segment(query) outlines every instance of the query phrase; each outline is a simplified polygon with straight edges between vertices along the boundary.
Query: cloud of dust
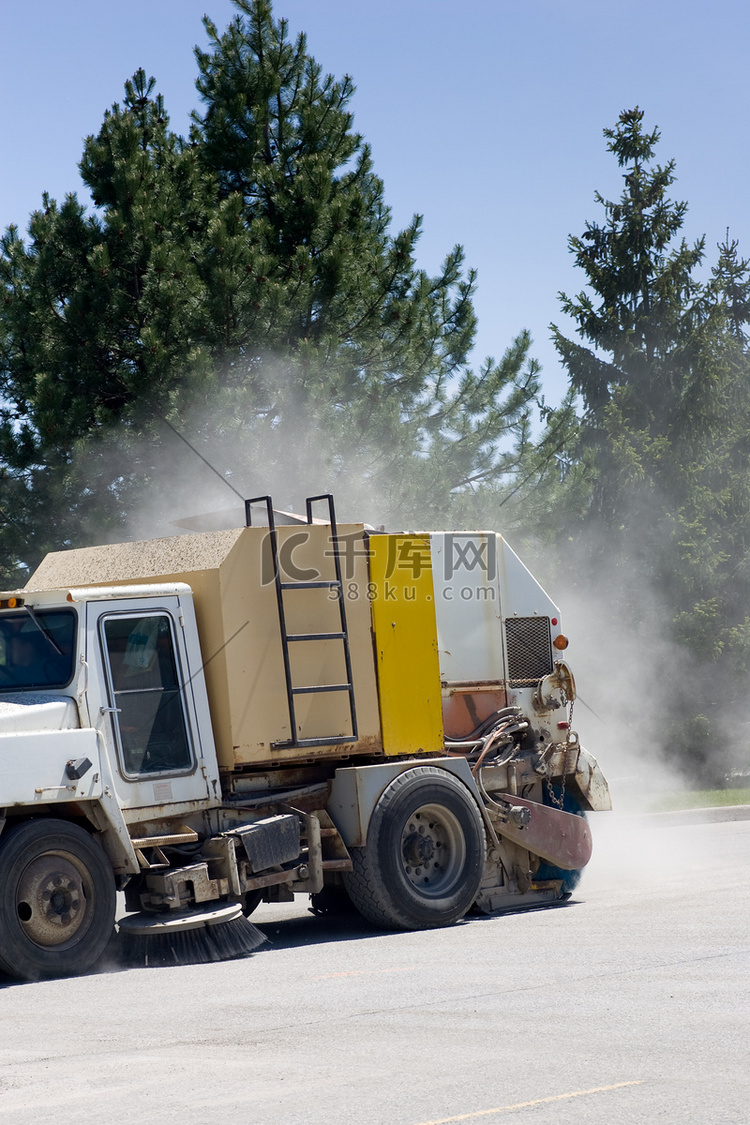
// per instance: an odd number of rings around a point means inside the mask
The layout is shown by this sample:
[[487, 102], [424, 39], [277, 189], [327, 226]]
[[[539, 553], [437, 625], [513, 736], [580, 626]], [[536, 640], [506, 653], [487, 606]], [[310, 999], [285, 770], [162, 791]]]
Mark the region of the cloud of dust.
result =
[[[330, 493], [334, 495], [337, 519], [396, 529], [466, 528], [445, 514], [454, 505], [440, 459], [415, 449], [415, 426], [400, 418], [398, 401], [369, 404], [363, 394], [350, 408], [324, 399], [320, 386], [312, 394], [296, 368], [270, 356], [241, 373], [219, 369], [205, 399], [167, 419], [154, 413], [145, 414], [141, 425], [122, 426], [105, 440], [82, 447], [71, 474], [82, 493], [92, 493], [89, 508], [83, 503], [77, 513], [81, 533], [78, 541], [99, 543], [147, 539], [244, 524], [244, 499], [270, 494], [277, 509], [304, 514], [306, 496]], [[471, 527], [492, 528], [491, 504], [484, 516], [474, 496], [461, 512]], [[125, 518], [106, 524], [100, 516], [103, 491], [108, 490]], [[218, 514], [219, 518], [185, 528], [180, 522]]]
[[[653, 579], [653, 568], [640, 563], [636, 549], [623, 548], [622, 540], [612, 540], [601, 530], [589, 533], [588, 550], [578, 551], [573, 546], [569, 559], [558, 558], [552, 594], [562, 609], [564, 629], [572, 641], [568, 653], [579, 691], [574, 723], [584, 743], [599, 760], [611, 785], [615, 807], [625, 812], [653, 809], [663, 802], [665, 795], [693, 787], [708, 788], [730, 784], [736, 774], [740, 785], [750, 766], [750, 703], [738, 689], [736, 677], [728, 675], [726, 665], [707, 662], [699, 648], [691, 649], [673, 640], [673, 618], [678, 597]], [[659, 533], [667, 545], [666, 532], [656, 527], [652, 544]], [[653, 560], [653, 555], [645, 551], [643, 558]]]
[[596, 544], [597, 568], [572, 551], [569, 560], [560, 560], [551, 593], [561, 608], [562, 624], [571, 644], [564, 654], [574, 672], [578, 691], [573, 724], [583, 744], [597, 759], [610, 786], [613, 812], [590, 815], [594, 855], [584, 875], [582, 895], [596, 891], [641, 894], [663, 888], [665, 880], [701, 862], [702, 837], [673, 814], [658, 813], [659, 807], [690, 786], [690, 768], [670, 744], [672, 724], [681, 704], [679, 683], [682, 676], [689, 685], [690, 670], [683, 650], [671, 640], [671, 611], [638, 566], [609, 549], [602, 531]]
[[614, 809], [625, 813], [653, 808], [665, 793], [683, 789], [686, 779], [672, 762], [667, 762], [669, 676], [664, 673], [678, 663], [681, 657], [668, 635], [668, 615], [645, 583], [639, 592], [647, 610], [640, 620], [628, 619], [605, 574], [588, 582], [584, 588], [564, 574], [553, 594], [561, 609], [564, 630], [571, 643], [564, 656], [570, 663], [576, 679], [578, 698], [574, 706], [574, 723], [583, 744], [597, 758], [610, 785]]
[[[430, 519], [430, 479], [424, 463], [383, 442], [365, 427], [355, 428], [337, 408], [312, 409], [296, 394], [293, 374], [278, 364], [272, 366], [274, 388], [283, 407], [272, 420], [247, 408], [247, 400], [238, 395], [232, 411], [225, 400], [215, 412], [208, 405], [192, 408], [170, 426], [158, 420], [143, 437], [97, 449], [87, 471], [98, 480], [131, 480], [125, 537], [121, 527], [94, 530], [92, 540], [142, 539], [184, 533], [174, 521], [220, 511], [227, 512], [225, 527], [244, 523], [243, 498], [270, 494], [277, 508], [303, 513], [305, 496], [333, 492], [338, 518], [394, 528], [436, 526]], [[590, 534], [586, 551], [572, 545], [569, 553], [549, 548], [554, 564], [548, 568], [544, 546], [521, 555], [560, 607], [571, 644], [566, 654], [579, 686], [573, 721], [584, 745], [598, 758], [612, 788], [614, 804], [622, 811], [648, 809], [664, 792], [683, 788], [685, 775], [670, 745], [670, 724], [683, 701], [690, 704], [690, 672], [683, 650], [672, 642], [670, 612], [633, 560], [621, 557], [602, 531], [593, 548]], [[728, 747], [745, 727], [735, 714], [725, 743]], [[497, 521], [488, 513], [485, 528]]]
[[[111, 441], [82, 449], [73, 471], [83, 485], [106, 486], [116, 493], [126, 511], [125, 538], [142, 539], [181, 533], [173, 521], [224, 510], [229, 513], [227, 526], [244, 523], [243, 499], [270, 494], [277, 509], [303, 513], [306, 496], [333, 492], [338, 519], [390, 526], [431, 526], [426, 513], [435, 507], [435, 465], [413, 449], [413, 436], [386, 411], [373, 410], [371, 418], [360, 403], [351, 410], [315, 397], [299, 385], [298, 372], [274, 359], [264, 365], [263, 385], [229, 387], [217, 388], [215, 400], [192, 406], [170, 422], [153, 415], [145, 419], [142, 435], [115, 433]], [[107, 532], [98, 523], [94, 504], [91, 521], [82, 520], [83, 532], [95, 541], [123, 539], [122, 524]]]

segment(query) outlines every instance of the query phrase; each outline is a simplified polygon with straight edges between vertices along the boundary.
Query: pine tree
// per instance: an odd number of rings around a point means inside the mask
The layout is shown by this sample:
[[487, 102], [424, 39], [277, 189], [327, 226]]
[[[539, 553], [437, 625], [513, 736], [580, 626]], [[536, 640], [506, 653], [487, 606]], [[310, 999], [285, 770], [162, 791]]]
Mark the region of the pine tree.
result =
[[674, 162], [651, 166], [660, 131], [643, 131], [643, 112], [637, 109], [621, 113], [617, 128], [603, 131], [620, 167], [626, 167], [624, 192], [618, 202], [607, 201], [597, 192], [595, 199], [605, 210], [604, 224], [588, 223], [582, 237], [572, 236], [568, 242], [577, 264], [585, 273], [591, 294], [584, 291], [573, 298], [560, 294], [563, 311], [575, 320], [579, 335], [591, 344], [590, 348], [567, 339], [553, 326], [555, 343], [575, 390], [580, 393], [586, 412], [586, 438], [597, 449], [599, 476], [595, 495], [596, 517], [609, 521], [617, 518], [618, 485], [643, 478], [645, 459], [658, 462], [662, 440], [673, 425], [700, 360], [695, 351], [695, 332], [703, 314], [700, 285], [694, 280], [694, 271], [704, 257], [704, 243], [671, 245], [683, 225], [687, 204], [669, 200], [668, 190], [674, 180]]
[[750, 528], [750, 373], [745, 334], [748, 321], [748, 266], [727, 239], [708, 283], [696, 276], [704, 258], [704, 240], [688, 245], [680, 236], [687, 204], [670, 200], [668, 192], [675, 178], [673, 160], [663, 166], [653, 162], [660, 132], [644, 130], [642, 110], [622, 112], [615, 130], [605, 130], [609, 148], [624, 171], [624, 193], [616, 203], [596, 195], [605, 212], [604, 223], [588, 223], [582, 236], [570, 238], [570, 247], [589, 287], [573, 299], [561, 293], [562, 308], [575, 320], [582, 343], [568, 339], [553, 325], [555, 343], [585, 408], [578, 454], [595, 478], [591, 499], [573, 534], [586, 560], [581, 572], [585, 582], [598, 572], [607, 574], [607, 590], [620, 619], [643, 626], [654, 613], [654, 600], [665, 620], [665, 633], [677, 647], [660, 673], [675, 724], [675, 746], [688, 750], [695, 770], [720, 769], [725, 738], [719, 734], [716, 715], [738, 687], [735, 672], [750, 673], [748, 620]]
[[424, 524], [442, 519], [462, 490], [510, 478], [535, 446], [529, 436], [529, 417], [539, 396], [538, 368], [529, 357], [530, 341], [522, 332], [498, 363], [489, 359], [475, 372], [466, 365], [476, 326], [472, 299], [476, 280], [457, 245], [434, 278], [416, 265], [421, 217], [395, 233], [368, 147], [353, 127], [351, 78], [333, 79], [309, 56], [304, 35], [292, 41], [266, 0], [235, 0], [238, 14], [223, 34], [207, 19], [209, 49], [196, 51], [202, 105], [187, 140], [174, 134], [154, 81], [140, 71], [126, 84], [124, 101], [108, 111], [98, 135], [87, 138], [80, 168], [96, 208], [90, 213], [71, 195], [59, 206], [49, 199], [31, 218], [28, 243], [11, 227], [0, 252], [5, 301], [0, 315], [5, 413], [0, 431], [0, 457], [20, 495], [45, 489], [59, 519], [51, 530], [27, 520], [28, 555], [43, 546], [97, 537], [123, 521], [135, 498], [161, 495], [167, 508], [172, 494], [164, 486], [164, 453], [191, 477], [200, 467], [169, 430], [173, 426], [222, 472], [236, 493], [334, 488], [343, 494], [349, 515], [361, 514], [364, 500], [372, 519], [399, 518]]

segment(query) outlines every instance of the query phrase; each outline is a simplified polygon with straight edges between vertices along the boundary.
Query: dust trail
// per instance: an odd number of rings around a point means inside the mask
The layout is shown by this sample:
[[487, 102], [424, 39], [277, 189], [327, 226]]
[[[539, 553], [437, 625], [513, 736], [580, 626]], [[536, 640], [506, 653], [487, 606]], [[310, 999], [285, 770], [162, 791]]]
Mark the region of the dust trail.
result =
[[[82, 527], [90, 542], [149, 538], [183, 533], [175, 521], [212, 512], [224, 513], [224, 526], [239, 526], [245, 521], [240, 497], [271, 494], [277, 507], [302, 512], [305, 495], [333, 492], [339, 521], [354, 520], [395, 530], [410, 528], [429, 530], [447, 526], [446, 510], [454, 509], [451, 525], [460, 530], [461, 502], [438, 493], [428, 458], [408, 452], [408, 442], [386, 441], [385, 431], [358, 425], [334, 405], [309, 407], [295, 383], [295, 374], [280, 363], [269, 363], [259, 401], [274, 402], [272, 419], [240, 389], [217, 391], [216, 403], [205, 402], [170, 418], [171, 427], [153, 415], [141, 435], [113, 435], [113, 440], [84, 450], [74, 471], [93, 493], [104, 487], [117, 497], [126, 523], [106, 526], [82, 509]], [[605, 532], [588, 556], [583, 548], [534, 544], [534, 530], [523, 527], [523, 507], [515, 503], [499, 510], [494, 494], [483, 511], [481, 497], [474, 493], [466, 507], [474, 527], [506, 531], [497, 521], [498, 515], [520, 529], [507, 531], [509, 541], [559, 604], [571, 643], [567, 656], [578, 682], [581, 699], [576, 706], [574, 723], [584, 742], [601, 761], [620, 809], [647, 808], [662, 791], [681, 787], [687, 772], [674, 745], [673, 723], [689, 707], [693, 672], [682, 650], [670, 641], [670, 615], [638, 568], [609, 548]], [[750, 730], [750, 712], [740, 701], [731, 713], [711, 716], [714, 727], [722, 732], [722, 746], [708, 748], [718, 759], [740, 758]], [[650, 520], [649, 536], [661, 534], [656, 520]]]
[[606, 591], [606, 584], [589, 583], [585, 590], [563, 581], [555, 594], [562, 609], [564, 630], [572, 642], [564, 655], [573, 668], [579, 694], [574, 711], [574, 724], [583, 742], [597, 757], [610, 784], [616, 809], [627, 812], [654, 808], [665, 792], [681, 790], [685, 784], [684, 774], [667, 762], [668, 717], [669, 705], [664, 670], [679, 661], [679, 652], [667, 637], [665, 615], [655, 600], [640, 622], [628, 620]]
[[82, 535], [93, 541], [148, 538], [181, 533], [172, 521], [222, 510], [230, 524], [244, 522], [242, 498], [270, 493], [277, 508], [302, 512], [306, 495], [334, 492], [338, 518], [393, 526], [408, 522], [413, 526], [427, 525], [421, 513], [435, 510], [435, 494], [429, 492], [429, 461], [410, 450], [406, 440], [389, 444], [373, 431], [348, 425], [336, 409], [308, 409], [286, 385], [292, 374], [276, 366], [276, 383], [284, 389], [284, 412], [272, 422], [240, 403], [233, 406], [228, 421], [223, 409], [199, 405], [166, 422], [159, 415], [145, 418], [142, 434], [115, 432], [110, 440], [81, 449], [71, 472], [81, 493], [110, 491], [123, 513], [125, 523], [103, 528], [93, 501], [89, 517], [83, 505], [80, 514]]

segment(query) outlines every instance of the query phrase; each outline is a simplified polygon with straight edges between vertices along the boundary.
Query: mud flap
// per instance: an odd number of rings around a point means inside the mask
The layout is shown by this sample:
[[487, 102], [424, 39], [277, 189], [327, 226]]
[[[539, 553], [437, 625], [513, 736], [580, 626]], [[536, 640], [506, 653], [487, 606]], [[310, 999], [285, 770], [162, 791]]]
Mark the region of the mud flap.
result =
[[[588, 863], [592, 852], [591, 834], [587, 822], [581, 817], [509, 794], [498, 794], [489, 808], [494, 827], [499, 834], [560, 868], [567, 870], [580, 869]], [[512, 818], [505, 819], [506, 804], [515, 807], [521, 806], [529, 811], [529, 822], [521, 826], [515, 823]]]

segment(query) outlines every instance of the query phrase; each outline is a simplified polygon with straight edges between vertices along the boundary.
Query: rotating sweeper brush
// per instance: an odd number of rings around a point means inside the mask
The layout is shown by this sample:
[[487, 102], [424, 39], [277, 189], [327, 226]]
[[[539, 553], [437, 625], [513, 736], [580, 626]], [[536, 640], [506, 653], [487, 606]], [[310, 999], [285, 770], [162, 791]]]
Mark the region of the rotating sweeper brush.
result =
[[138, 913], [122, 918], [119, 923], [124, 959], [128, 965], [150, 967], [195, 964], [221, 961], [247, 956], [268, 941], [265, 935], [245, 918], [239, 905], [232, 904], [206, 910], [170, 915]]

